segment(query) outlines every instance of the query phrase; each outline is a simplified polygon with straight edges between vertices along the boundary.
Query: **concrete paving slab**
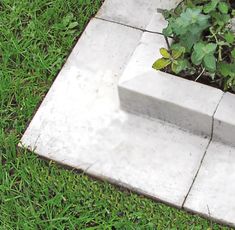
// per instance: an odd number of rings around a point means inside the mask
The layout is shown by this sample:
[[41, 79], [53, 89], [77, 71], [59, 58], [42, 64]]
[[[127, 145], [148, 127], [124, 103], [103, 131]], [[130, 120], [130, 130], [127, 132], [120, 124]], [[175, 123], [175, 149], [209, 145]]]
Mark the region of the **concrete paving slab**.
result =
[[224, 143], [226, 143], [230, 145], [235, 146], [235, 121], [234, 117], [235, 111], [235, 94], [227, 93], [225, 93], [219, 105], [214, 117], [214, 131], [213, 135], [215, 140], [218, 140]]
[[162, 57], [163, 56], [159, 53], [160, 48], [164, 47], [167, 48], [167, 44], [165, 39], [164, 36], [156, 34], [145, 32], [141, 38], [141, 39], [126, 67], [119, 81], [119, 84], [123, 84], [126, 82], [133, 80], [137, 77], [144, 74], [150, 73], [154, 74], [157, 72], [152, 67], [153, 64], [157, 59]]
[[117, 84], [126, 63], [141, 37], [141, 32], [118, 24], [106, 22], [102, 20], [94, 19], [90, 23], [64, 66], [21, 140], [21, 145], [40, 155], [63, 164], [83, 170], [89, 174], [108, 180], [176, 206], [181, 207], [197, 171], [209, 140], [205, 138], [187, 133], [167, 124], [126, 113], [120, 110]]
[[150, 22], [146, 28], [146, 31], [158, 33], [162, 34], [163, 30], [163, 29], [167, 27], [168, 23], [165, 19], [161, 13], [154, 13]]
[[235, 182], [235, 148], [222, 144], [218, 142], [212, 142], [210, 145], [199, 173], [184, 206], [185, 209], [195, 212], [218, 221], [235, 227]]
[[[158, 8], [165, 9], [170, 9], [175, 7], [181, 0], [106, 0], [97, 15], [97, 17], [104, 19], [131, 26], [141, 29], [146, 29], [147, 26], [152, 17], [157, 11]], [[154, 29], [161, 32], [162, 28]]]
[[138, 47], [133, 54], [131, 59], [128, 64], [119, 83], [119, 90], [120, 102], [123, 109], [129, 112], [146, 115], [150, 117], [157, 118], [171, 123], [177, 125], [182, 128], [201, 135], [211, 136], [212, 128], [213, 116], [220, 101], [223, 95], [222, 91], [199, 83], [180, 78], [176, 76], [159, 71], [154, 70], [152, 67], [154, 61], [161, 57], [159, 50], [162, 47], [166, 47], [165, 39], [162, 35], [145, 32]]

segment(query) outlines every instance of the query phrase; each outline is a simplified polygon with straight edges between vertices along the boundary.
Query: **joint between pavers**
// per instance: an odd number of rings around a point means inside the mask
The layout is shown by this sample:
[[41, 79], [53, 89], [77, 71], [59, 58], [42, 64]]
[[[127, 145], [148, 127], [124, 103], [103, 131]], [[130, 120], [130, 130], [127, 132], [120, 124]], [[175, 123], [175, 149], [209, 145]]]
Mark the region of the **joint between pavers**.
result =
[[118, 21], [110, 20], [106, 19], [95, 16], [96, 19], [102, 20], [108, 22], [113, 23], [127, 27], [134, 29], [139, 30], [143, 32], [145, 32], [145, 30], [134, 26], [123, 24], [125, 23], [116, 22]]
[[198, 169], [196, 174], [194, 178], [187, 194], [185, 197], [185, 198], [182, 205], [182, 209], [184, 209], [184, 206], [189, 195], [196, 180], [201, 168], [206, 155], [209, 147], [212, 141], [213, 141], [214, 125], [214, 117], [222, 100], [224, 95], [226, 94], [224, 93], [223, 93], [219, 101], [218, 102], [218, 103], [212, 116], [212, 121], [211, 134], [210, 139], [206, 148], [204, 154], [202, 158]]
[[213, 140], [214, 134], [214, 129], [215, 115], [222, 100], [225, 94], [225, 93], [224, 91], [218, 103], [212, 116], [212, 122], [211, 137], [211, 142]]
[[[165, 37], [163, 33], [151, 31], [149, 30], [143, 29], [133, 26], [122, 23], [112, 20], [105, 19], [100, 17], [95, 16], [94, 18], [108, 22], [113, 23], [127, 27], [138, 30], [143, 32], [147, 32], [149, 33], [161, 35]], [[169, 38], [171, 38], [170, 36]]]
[[184, 206], [189, 195], [191, 191], [196, 180], [198, 175], [201, 168], [207, 152], [210, 145], [212, 141], [212, 138], [211, 138], [208, 143], [208, 145], [207, 145], [204, 153], [200, 163], [199, 167], [193, 180], [188, 192], [187, 193], [183, 202], [181, 208], [184, 209]]

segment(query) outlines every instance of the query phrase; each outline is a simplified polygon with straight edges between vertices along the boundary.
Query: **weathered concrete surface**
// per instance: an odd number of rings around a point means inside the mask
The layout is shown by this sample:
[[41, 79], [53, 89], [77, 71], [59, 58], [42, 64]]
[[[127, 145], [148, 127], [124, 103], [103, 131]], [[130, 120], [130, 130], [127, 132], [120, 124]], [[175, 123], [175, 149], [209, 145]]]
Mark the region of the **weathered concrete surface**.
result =
[[162, 47], [166, 47], [165, 39], [162, 35], [145, 32], [140, 43], [127, 66], [119, 83], [119, 90], [120, 102], [123, 109], [129, 112], [146, 115], [153, 118], [157, 118], [174, 124], [182, 128], [201, 135], [211, 136], [212, 128], [213, 116], [216, 110], [218, 104], [223, 94], [222, 91], [208, 86], [184, 79], [152, 69], [152, 65], [157, 58], [161, 57], [159, 50]]
[[[152, 17], [157, 11], [158, 8], [167, 9], [173, 8], [182, 0], [106, 0], [102, 7], [96, 16], [103, 19], [112, 21], [131, 26], [142, 29], [146, 29], [147, 26]], [[159, 28], [159, 33], [162, 30]]]
[[105, 179], [132, 189], [140, 193], [145, 194], [180, 207], [192, 183], [209, 140], [195, 135], [189, 134], [173, 127], [155, 120], [151, 120], [125, 113], [119, 109], [119, 102], [117, 88], [117, 82], [127, 61], [141, 37], [141, 32], [130, 28], [96, 19], [90, 23], [52, 87], [24, 135], [22, 139], [22, 145], [34, 151], [40, 155], [64, 164], [81, 169], [90, 174]]
[[161, 13], [154, 13], [150, 22], [146, 28], [146, 31], [158, 33], [161, 33], [162, 34], [163, 29], [167, 27], [168, 24], [167, 21], [166, 21]]
[[122, 76], [119, 81], [120, 85], [125, 83], [126, 82], [134, 80], [137, 77], [144, 74], [150, 73], [154, 74], [157, 72], [152, 67], [153, 64], [157, 59], [162, 57], [159, 51], [160, 48], [165, 47], [166, 49], [167, 45], [166, 41], [164, 37], [164, 36], [156, 34], [145, 32], [141, 38], [140, 42], [139, 43], [127, 65]]
[[[162, 98], [184, 107], [186, 106], [192, 114], [200, 109], [207, 115], [211, 115], [214, 107], [205, 108], [205, 105], [198, 103], [191, 93], [198, 93], [199, 98], [211, 105], [217, 104], [213, 100], [219, 96], [205, 90], [201, 84], [196, 84], [198, 89], [186, 90], [193, 83], [180, 79], [173, 83], [176, 76], [162, 75], [151, 69], [152, 62], [159, 57], [157, 45], [164, 45], [162, 37], [150, 37], [145, 33], [136, 51], [135, 49], [142, 35], [142, 31], [101, 20], [93, 19], [80, 39], [47, 95], [21, 140], [21, 146], [29, 149], [40, 155], [75, 168], [81, 169], [87, 173], [126, 187], [138, 192], [163, 201], [175, 206], [181, 207], [192, 184], [210, 139], [188, 133], [161, 121], [144, 117], [145, 113], [138, 116], [124, 112], [120, 108], [117, 84], [130, 84], [141, 73], [134, 85], [134, 89], [145, 96]], [[235, 226], [234, 188], [235, 149], [231, 147], [213, 141], [210, 145], [201, 169], [185, 204], [186, 209], [199, 213]], [[234, 109], [227, 106], [227, 98], [218, 109], [216, 116], [218, 123], [227, 117], [221, 114], [224, 108], [231, 115]], [[196, 124], [206, 130], [211, 125], [211, 121], [198, 122], [194, 117]], [[213, 128], [219, 132], [219, 127], [227, 132], [226, 126], [222, 123]], [[121, 80], [120, 78], [124, 69], [130, 58], [131, 59]], [[182, 111], [172, 111], [176, 118]], [[142, 92], [141, 84], [146, 86], [147, 92]], [[183, 101], [183, 92], [187, 92], [187, 100]], [[170, 90], [174, 91], [178, 89], [176, 94], [168, 94]], [[155, 92], [151, 87], [156, 84]], [[137, 5], [144, 1], [135, 1]], [[113, 15], [118, 15], [118, 9]], [[127, 4], [135, 3], [130, 0]], [[125, 2], [119, 1], [122, 6]], [[135, 103], [142, 103], [141, 100]]]
[[218, 140], [225, 143], [230, 145], [235, 146], [235, 95], [230, 93], [225, 93], [219, 105], [214, 117], [214, 131], [213, 135], [215, 140]]
[[222, 144], [218, 142], [212, 142], [208, 150], [204, 160], [198, 176], [185, 204], [185, 208], [191, 211], [196, 212], [200, 214], [216, 220], [217, 221], [228, 224], [235, 227], [235, 182], [235, 149], [227, 145]]

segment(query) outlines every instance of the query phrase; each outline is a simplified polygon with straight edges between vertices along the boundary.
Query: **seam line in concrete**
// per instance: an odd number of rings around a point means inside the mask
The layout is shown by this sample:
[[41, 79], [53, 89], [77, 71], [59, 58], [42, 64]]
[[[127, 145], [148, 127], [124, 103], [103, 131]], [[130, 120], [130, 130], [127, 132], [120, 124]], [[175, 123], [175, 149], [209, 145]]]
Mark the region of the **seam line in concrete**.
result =
[[[214, 117], [219, 106], [221, 102], [224, 95], [224, 93], [223, 93], [218, 103], [212, 116], [211, 133], [209, 141], [206, 147], [205, 151], [201, 160], [200, 163], [199, 167], [194, 177], [191, 185], [185, 197], [181, 206], [182, 209], [184, 209], [184, 206], [191, 191], [193, 187], [199, 173], [202, 166], [204, 160], [209, 147], [213, 139], [214, 125]], [[124, 24], [124, 23], [117, 22], [113, 20], [110, 20], [94, 16], [96, 17], [94, 18], [101, 20], [112, 23], [127, 27], [138, 30], [143, 32], [147, 32], [149, 33], [161, 35], [165, 37], [167, 43], [167, 39], [162, 33], [150, 31], [145, 29], [143, 29], [133, 26]]]
[[202, 158], [198, 169], [196, 174], [194, 178], [187, 194], [186, 195], [182, 205], [182, 209], [184, 209], [184, 206], [189, 195], [196, 180], [201, 168], [207, 152], [210, 145], [213, 139], [214, 125], [214, 117], [219, 106], [225, 93], [223, 93], [218, 103], [212, 116], [212, 120], [211, 135], [209, 142], [205, 150], [204, 154]]
[[196, 180], [198, 175], [203, 163], [205, 157], [209, 147], [212, 141], [212, 139], [210, 139], [208, 144], [206, 148], [200, 163], [199, 167], [193, 180], [188, 192], [187, 193], [185, 197], [181, 207], [182, 207], [183, 210], [184, 208], [184, 206], [189, 195]]
[[223, 93], [218, 103], [218, 105], [217, 105], [212, 117], [212, 127], [211, 136], [211, 140], [213, 140], [214, 134], [214, 129], [215, 115], [218, 109], [219, 105], [220, 105], [223, 98], [225, 94], [226, 93]]
[[163, 34], [159, 32], [155, 32], [144, 29], [139, 28], [134, 26], [124, 24], [124, 23], [117, 22], [113, 20], [110, 20], [102, 18], [95, 16], [94, 18], [108, 22], [113, 23], [127, 27], [134, 29], [139, 30], [143, 32], [147, 32], [149, 33], [156, 34], [164, 36]]

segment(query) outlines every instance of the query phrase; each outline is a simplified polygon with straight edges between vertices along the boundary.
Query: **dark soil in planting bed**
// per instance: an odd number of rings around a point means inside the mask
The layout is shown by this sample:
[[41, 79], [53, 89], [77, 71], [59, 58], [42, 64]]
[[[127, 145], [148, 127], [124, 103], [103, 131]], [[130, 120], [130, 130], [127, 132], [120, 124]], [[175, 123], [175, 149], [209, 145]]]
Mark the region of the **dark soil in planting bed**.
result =
[[[223, 81], [222, 83], [221, 78], [215, 77], [214, 81], [213, 79], [212, 81], [208, 76], [204, 75], [203, 75], [199, 77], [199, 75], [191, 75], [187, 73], [182, 73], [179, 75], [177, 75], [171, 71], [170, 72], [170, 68], [165, 69], [167, 70], [162, 70], [162, 72], [165, 72], [173, 75], [177, 77], [178, 77], [192, 81], [204, 84], [221, 90], [224, 91], [225, 91], [223, 87]], [[235, 93], [232, 89], [228, 89], [230, 90], [226, 90], [226, 92]]]
[[[162, 34], [166, 37], [167, 48], [160, 48], [161, 57], [152, 64], [154, 69], [159, 70], [190, 80], [233, 93], [235, 93], [235, 35], [234, 33], [235, 1], [225, 0], [197, 0], [193, 1], [187, 0], [182, 0], [175, 9], [167, 10], [158, 9], [158, 12], [163, 14], [164, 17], [168, 23], [167, 27], [163, 29]], [[169, 43], [167, 38], [171, 38], [172, 43]]]

